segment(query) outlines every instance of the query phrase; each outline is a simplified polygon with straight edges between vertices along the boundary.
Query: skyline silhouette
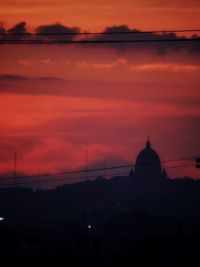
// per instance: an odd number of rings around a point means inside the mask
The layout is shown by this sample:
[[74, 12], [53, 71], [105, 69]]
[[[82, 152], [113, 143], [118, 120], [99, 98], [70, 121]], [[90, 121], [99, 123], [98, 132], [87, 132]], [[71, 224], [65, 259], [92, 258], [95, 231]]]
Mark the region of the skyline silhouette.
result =
[[[150, 141], [150, 137], [148, 135], [147, 141], [144, 148], [137, 156], [133, 164], [124, 162], [126, 163], [119, 165], [106, 165], [105, 157], [101, 163], [93, 166], [88, 165], [88, 150], [85, 159], [85, 165], [80, 169], [68, 170], [58, 170], [54, 172], [37, 173], [30, 175], [23, 174], [18, 173], [18, 161], [17, 163], [18, 154], [16, 151], [14, 154], [14, 169], [10, 176], [2, 175], [0, 186], [3, 187], [12, 187], [21, 186], [32, 187], [36, 189], [41, 188], [47, 189], [54, 188], [59, 185], [65, 184], [75, 183], [87, 180], [93, 180], [99, 176], [103, 176], [108, 179], [115, 175], [125, 174], [133, 176], [135, 175], [142, 178], [143, 172], [148, 173], [156, 179], [162, 176], [167, 178], [167, 172], [171, 169], [184, 169], [189, 167], [194, 169], [198, 169], [198, 165], [197, 163], [199, 158], [198, 155], [193, 155], [186, 157], [169, 159], [165, 160], [160, 160], [160, 158], [156, 151], [152, 147], [152, 145]], [[194, 177], [185, 175], [182, 177], [170, 177], [170, 179], [180, 178], [194, 179]], [[99, 167], [100, 164], [104, 166]], [[50, 186], [48, 185], [50, 182]]]
[[[109, 179], [99, 175], [94, 181], [88, 180], [71, 184], [59, 186], [54, 189], [48, 190], [38, 189], [34, 191], [30, 188], [20, 187], [0, 188], [0, 231], [3, 242], [1, 246], [2, 258], [6, 257], [11, 252], [13, 261], [19, 261], [34, 260], [39, 261], [44, 260], [48, 262], [54, 260], [71, 262], [86, 262], [90, 260], [114, 263], [124, 261], [139, 263], [146, 261], [139, 256], [149, 253], [149, 261], [156, 262], [163, 265], [164, 251], [159, 251], [155, 259], [150, 248], [160, 244], [165, 251], [167, 244], [173, 243], [173, 259], [178, 265], [181, 260], [188, 261], [193, 250], [199, 248], [199, 241], [200, 217], [199, 213], [200, 189], [200, 182], [188, 178], [176, 179], [170, 179], [167, 174], [161, 166], [161, 161], [148, 138], [143, 149], [138, 153], [134, 170], [130, 169], [129, 175], [114, 175]], [[188, 251], [184, 256], [177, 251], [181, 247]], [[167, 258], [172, 260], [171, 253]], [[195, 252], [193, 259], [197, 260]], [[168, 260], [165, 264], [169, 264]]]

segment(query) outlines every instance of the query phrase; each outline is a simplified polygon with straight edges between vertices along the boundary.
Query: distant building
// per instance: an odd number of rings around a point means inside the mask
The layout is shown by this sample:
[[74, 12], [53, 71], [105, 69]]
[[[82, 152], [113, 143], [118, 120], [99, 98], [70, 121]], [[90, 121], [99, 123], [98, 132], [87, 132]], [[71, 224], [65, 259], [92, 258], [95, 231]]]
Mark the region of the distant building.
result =
[[157, 152], [153, 149], [152, 149], [150, 141], [148, 136], [148, 139], [146, 143], [145, 148], [140, 151], [136, 159], [135, 168], [132, 168], [127, 176], [116, 176], [111, 178], [111, 200], [121, 201], [127, 199], [131, 199], [135, 197], [140, 196], [151, 193], [153, 194], [159, 191], [162, 186], [167, 179], [167, 175], [166, 170], [162, 169], [161, 162], [160, 158]]
[[145, 147], [140, 153], [139, 153], [136, 159], [135, 168], [135, 173], [132, 168], [129, 174], [129, 176], [142, 180], [150, 179], [153, 183], [153, 181], [157, 181], [164, 178], [165, 179], [167, 178], [167, 174], [165, 170], [164, 169], [162, 170], [160, 157], [159, 156], [155, 150], [151, 148], [151, 144], [149, 138], [149, 136]]

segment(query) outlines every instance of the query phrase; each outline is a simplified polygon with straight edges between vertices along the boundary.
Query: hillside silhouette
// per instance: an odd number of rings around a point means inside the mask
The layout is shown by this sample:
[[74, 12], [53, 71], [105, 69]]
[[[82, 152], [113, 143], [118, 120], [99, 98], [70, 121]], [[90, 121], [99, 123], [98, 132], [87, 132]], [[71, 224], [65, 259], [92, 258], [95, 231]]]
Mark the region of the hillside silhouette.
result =
[[135, 169], [131, 169], [127, 176], [115, 176], [108, 179], [101, 176], [92, 181], [87, 180], [83, 182], [61, 186], [51, 190], [38, 190], [34, 191], [30, 188], [17, 187], [5, 188], [0, 188], [0, 211], [4, 219], [0, 224], [0, 232], [3, 241], [0, 248], [1, 256], [6, 258], [12, 255], [12, 260], [25, 260], [29, 259], [49, 261], [54, 260], [83, 261], [88, 262], [92, 260], [98, 262], [128, 261], [138, 264], [143, 264], [153, 263], [157, 266], [168, 266], [172, 263], [176, 266], [185, 262], [191, 262], [198, 259], [197, 254], [200, 244], [199, 240], [200, 220], [199, 206], [200, 200], [200, 181], [189, 179], [170, 179], [162, 167], [159, 155], [153, 148], [148, 137], [144, 149], [137, 155]]

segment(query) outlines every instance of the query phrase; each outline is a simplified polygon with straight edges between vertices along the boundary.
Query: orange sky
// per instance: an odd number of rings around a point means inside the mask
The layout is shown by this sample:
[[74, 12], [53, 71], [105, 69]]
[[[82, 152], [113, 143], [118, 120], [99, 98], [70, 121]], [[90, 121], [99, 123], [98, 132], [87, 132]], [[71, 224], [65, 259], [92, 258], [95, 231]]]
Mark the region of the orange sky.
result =
[[[88, 150], [90, 167], [96, 166], [101, 167], [103, 158], [106, 158], [107, 164], [112, 165], [127, 163], [134, 164], [137, 153], [144, 145], [147, 135], [151, 137], [153, 146], [158, 152], [163, 160], [193, 155], [199, 153], [200, 149], [199, 139], [200, 133], [199, 121], [200, 117], [200, 60], [200, 49], [198, 44], [190, 46], [185, 45], [169, 47], [152, 45], [115, 47], [111, 46], [53, 46], [7, 45], [1, 46], [0, 83], [1, 104], [0, 109], [0, 124], [1, 146], [0, 169], [1, 173], [11, 173], [13, 169], [13, 152], [18, 150], [18, 172], [31, 173], [54, 171], [60, 169], [83, 168], [86, 150]], [[127, 25], [131, 28], [148, 29], [200, 28], [199, 18], [200, 8], [199, 1], [161, 1], [135, 1], [61, 1], [46, 0], [42, 1], [9, 0], [0, 2], [0, 16], [4, 26], [8, 28], [22, 21], [27, 21], [27, 28], [32, 30], [41, 25], [59, 22], [68, 27], [76, 26], [83, 30], [102, 30], [106, 27], [121, 24]], [[199, 179], [199, 173], [192, 167], [177, 169], [168, 169], [171, 177], [189, 175]]]
[[199, 18], [200, 14], [200, 4], [198, 0], [178, 0], [174, 1], [170, 0], [145, 0], [140, 1], [132, 0], [109, 0], [111, 1], [103, 0], [85, 0], [87, 1], [78, 0], [74, 1], [70, 0], [45, 0], [41, 1], [33, 0], [0, 0], [0, 18], [8, 25], [16, 23], [20, 20], [27, 21], [30, 26], [41, 24], [46, 24], [58, 22], [71, 26], [78, 26], [86, 30], [102, 30], [106, 25], [125, 24], [142, 29], [155, 29], [194, 28], [199, 28], [200, 26]]

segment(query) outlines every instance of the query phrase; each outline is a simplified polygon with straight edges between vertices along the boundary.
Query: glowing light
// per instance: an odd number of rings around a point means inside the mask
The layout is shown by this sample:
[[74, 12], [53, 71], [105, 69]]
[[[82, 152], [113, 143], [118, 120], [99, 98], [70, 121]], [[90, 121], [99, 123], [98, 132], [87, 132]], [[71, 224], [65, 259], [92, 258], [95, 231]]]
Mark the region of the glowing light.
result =
[[88, 225], [88, 229], [91, 229], [93, 227], [90, 225]]
[[3, 221], [4, 219], [4, 217], [0, 216], [0, 221]]

